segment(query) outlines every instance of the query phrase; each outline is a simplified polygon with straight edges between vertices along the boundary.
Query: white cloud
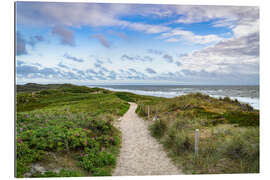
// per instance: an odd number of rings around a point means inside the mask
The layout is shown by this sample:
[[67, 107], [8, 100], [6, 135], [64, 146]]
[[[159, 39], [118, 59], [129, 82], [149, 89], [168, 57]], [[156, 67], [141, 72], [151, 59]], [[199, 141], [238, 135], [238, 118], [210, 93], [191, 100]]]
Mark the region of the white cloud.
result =
[[[85, 3], [44, 3], [40, 2], [38, 3], [24, 2], [22, 3], [18, 3], [17, 6], [18, 17], [17, 19], [18, 23], [24, 24], [52, 26], [64, 26], [81, 27], [82, 25], [93, 26], [117, 26], [124, 27], [139, 31], [142, 31], [146, 33], [157, 33], [164, 32], [170, 30], [170, 28], [165, 26], [159, 25], [153, 25], [141, 23], [135, 23], [119, 19], [119, 16], [123, 15], [127, 15], [132, 13], [140, 13], [136, 10], [135, 12], [133, 5], [121, 4], [107, 4]], [[39, 21], [35, 21], [38, 17]], [[35, 16], [32, 15], [35, 14]]]
[[139, 30], [137, 31], [142, 31], [146, 33], [152, 34], [164, 32], [170, 30], [171, 28], [165, 26], [157, 25], [152, 25], [140, 23], [131, 23], [127, 26], [130, 27], [132, 29]]
[[[29, 2], [19, 2], [17, 5], [17, 19], [18, 23], [51, 26], [68, 26], [79, 27], [83, 25], [92, 26], [117, 26], [153, 34], [165, 32], [173, 30], [169, 27], [164, 25], [156, 25], [139, 22], [131, 22], [126, 20], [122, 20], [121, 17], [131, 15], [151, 16], [152, 17], [168, 17], [174, 15], [181, 15], [180, 18], [173, 22], [167, 22], [170, 23], [183, 23], [187, 24], [213, 20], [212, 26], [217, 27], [221, 27], [223, 26], [232, 29], [237, 37], [242, 33], [248, 34], [248, 31], [256, 31], [256, 29], [252, 29], [259, 24], [253, 24], [259, 19], [259, 11], [257, 7], [219, 6], [210, 6], [164, 5], [149, 5], [115, 4], [80, 3], [46, 3], [38, 2], [33, 3]], [[196, 36], [192, 39], [191, 36], [194, 35], [184, 31], [176, 30], [181, 33], [182, 36], [188, 36], [188, 40], [198, 43], [205, 43], [221, 39], [214, 35], [204, 36]], [[170, 37], [167, 41], [172, 42], [183, 40], [178, 37]], [[38, 17], [39, 21], [35, 21]]]
[[184, 15], [175, 22], [179, 23], [183, 23], [187, 24], [203, 22], [212, 20], [212, 27], [227, 27], [233, 31], [235, 37], [239, 37], [248, 35], [259, 31], [259, 7], [229, 6], [176, 6], [177, 13]]
[[253, 33], [259, 32], [259, 19], [255, 20], [257, 21], [248, 22], [244, 24], [237, 25], [236, 27], [232, 29], [235, 37], [238, 38], [240, 37], [249, 35]]
[[[170, 80], [171, 78], [180, 79], [186, 76], [198, 78], [204, 77], [207, 78], [216, 78], [217, 82], [222, 77], [230, 76], [236, 78], [240, 83], [242, 78], [255, 77], [259, 77], [259, 11], [257, 7], [196, 6], [151, 5], [141, 5], [78, 3], [45, 3], [18, 2], [17, 10], [17, 22], [20, 24], [29, 24], [39, 26], [44, 26], [55, 27], [53, 33], [59, 35], [63, 44], [74, 45], [74, 38], [73, 31], [59, 27], [74, 27], [89, 26], [93, 27], [108, 26], [116, 26], [122, 28], [126, 28], [150, 34], [157, 34], [161, 33], [158, 37], [168, 42], [185, 42], [200, 44], [217, 43], [200, 51], [195, 51], [189, 54], [173, 59], [175, 64], [171, 64], [172, 68], [167, 70], [165, 66], [161, 70], [157, 67], [147, 66], [155, 69], [156, 73], [152, 73], [151, 78], [164, 78]], [[143, 55], [131, 57], [126, 55], [122, 58], [127, 59], [126, 64], [130, 65], [130, 61], [134, 61], [135, 72], [131, 70], [124, 73], [117, 74], [110, 72], [98, 65], [99, 71], [89, 71], [88, 76], [84, 75], [81, 71], [71, 72], [74, 74], [63, 73], [63, 78], [69, 79], [78, 74], [84, 78], [97, 79], [101, 77], [103, 72], [109, 79], [121, 78], [124, 79], [145, 79], [149, 78], [147, 73], [144, 75], [145, 69], [140, 69], [138, 62], [142, 63], [146, 62], [150, 64], [153, 59]], [[183, 23], [188, 24], [206, 21], [211, 21], [213, 27], [225, 27], [232, 31], [233, 37], [229, 39], [225, 39], [215, 34], [199, 35], [187, 30], [177, 28], [175, 29], [168, 27], [169, 24], [175, 24]], [[130, 15], [139, 15], [147, 17], [169, 17], [181, 15], [179, 19], [175, 21], [157, 25], [125, 20], [121, 17], [126, 17]], [[104, 46], [109, 47], [110, 45], [106, 39], [100, 36], [97, 37]], [[29, 69], [36, 73], [36, 68], [30, 67], [24, 67], [21, 72]], [[48, 69], [41, 71], [46, 74], [55, 74]], [[165, 52], [151, 51], [150, 53], [162, 54]], [[59, 64], [59, 67], [64, 68], [63, 64]], [[182, 52], [180, 46], [178, 52]], [[113, 68], [115, 64], [109, 66]], [[148, 69], [148, 73], [153, 72]], [[174, 72], [177, 68], [178, 72]]]
[[170, 32], [162, 33], [160, 37], [161, 38], [165, 39], [165, 41], [169, 42], [173, 42], [186, 41], [199, 44], [206, 44], [208, 43], [222, 41], [220, 40], [224, 39], [216, 35], [195, 35], [193, 32], [179, 29], [175, 29], [171, 31]]
[[230, 22], [240, 21], [249, 21], [254, 18], [257, 19], [258, 13], [258, 8], [256, 7], [233, 6], [232, 6], [175, 6], [176, 12], [177, 13], [183, 15], [183, 16], [179, 18], [176, 22], [189, 24], [192, 23], [196, 23], [200, 22], [207, 21], [214, 19], [218, 20], [216, 24], [219, 26], [225, 25], [224, 26], [230, 25], [229, 21]]
[[54, 34], [60, 37], [62, 45], [63, 44], [69, 45], [71, 46], [75, 45], [74, 34], [74, 32], [73, 31], [61, 26], [55, 26], [52, 30], [52, 34]]
[[241, 72], [243, 74], [254, 74], [259, 75], [259, 33], [254, 33], [247, 36], [243, 36], [238, 38], [231, 39], [222, 41], [214, 45], [201, 50], [194, 51], [186, 56], [180, 58], [182, 63], [181, 69], [187, 69], [190, 71], [198, 72], [202, 71], [219, 73], [226, 73], [230, 75], [236, 74]]

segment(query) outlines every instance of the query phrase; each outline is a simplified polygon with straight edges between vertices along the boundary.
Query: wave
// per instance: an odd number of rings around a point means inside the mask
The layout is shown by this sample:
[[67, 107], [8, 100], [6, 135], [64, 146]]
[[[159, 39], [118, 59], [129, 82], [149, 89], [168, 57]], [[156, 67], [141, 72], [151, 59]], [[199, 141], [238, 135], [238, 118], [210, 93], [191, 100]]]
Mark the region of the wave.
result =
[[[172, 98], [178, 96], [185, 95], [191, 93], [198, 92], [209, 95], [210, 96], [216, 98], [223, 98], [227, 96], [221, 95], [215, 95], [215, 93], [216, 91], [210, 90], [205, 91], [191, 88], [184, 89], [182, 88], [181, 90], [183, 91], [179, 91], [181, 89], [176, 88], [175, 89], [171, 89], [171, 91], [154, 91], [140, 90], [122, 89], [112, 88], [108, 87], [104, 87], [100, 86], [100, 88], [102, 88], [113, 91], [120, 92], [128, 92], [137, 94], [142, 95], [146, 95], [159, 97]], [[246, 97], [232, 96], [228, 96], [232, 99], [236, 99], [240, 102], [244, 103], [248, 103], [250, 105], [255, 109], [259, 109], [259, 98]], [[216, 90], [218, 91], [222, 91], [220, 90]], [[177, 91], [174, 90], [179, 90]]]
[[[231, 97], [229, 98], [233, 100], [236, 99], [240, 102], [249, 104], [250, 105], [255, 109], [259, 110], [259, 98], [243, 97]], [[219, 97], [223, 98], [226, 96], [216, 95], [209, 95], [212, 97], [219, 98]]]

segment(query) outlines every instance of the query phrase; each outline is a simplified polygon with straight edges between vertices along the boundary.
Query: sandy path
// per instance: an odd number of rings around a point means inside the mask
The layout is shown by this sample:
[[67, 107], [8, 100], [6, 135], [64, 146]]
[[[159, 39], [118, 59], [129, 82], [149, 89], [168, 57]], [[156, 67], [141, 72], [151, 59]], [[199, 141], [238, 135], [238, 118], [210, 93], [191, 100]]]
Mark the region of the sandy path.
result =
[[122, 147], [120, 151], [120, 157], [118, 157], [117, 165], [114, 171], [113, 176], [134, 175], [172, 175], [181, 174], [181, 171], [176, 168], [172, 163], [163, 150], [161, 145], [149, 134], [148, 125], [143, 119], [139, 118], [135, 112], [137, 105], [134, 103], [130, 103], [131, 106], [124, 116], [121, 119], [118, 125], [122, 132]]

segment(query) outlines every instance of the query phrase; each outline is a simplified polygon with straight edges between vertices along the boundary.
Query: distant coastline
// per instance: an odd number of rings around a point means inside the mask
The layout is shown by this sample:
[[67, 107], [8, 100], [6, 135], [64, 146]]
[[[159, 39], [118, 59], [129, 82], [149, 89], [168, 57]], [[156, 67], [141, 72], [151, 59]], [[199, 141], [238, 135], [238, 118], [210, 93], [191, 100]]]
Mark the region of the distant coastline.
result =
[[129, 92], [141, 95], [147, 95], [159, 97], [173, 98], [174, 97], [184, 95], [191, 93], [199, 92], [208, 95], [212, 97], [219, 98], [229, 97], [232, 99], [236, 99], [241, 102], [250, 104], [254, 109], [259, 109], [259, 86], [255, 85], [95, 85], [90, 85], [87, 87], [98, 87], [106, 89], [113, 91], [121, 92]]

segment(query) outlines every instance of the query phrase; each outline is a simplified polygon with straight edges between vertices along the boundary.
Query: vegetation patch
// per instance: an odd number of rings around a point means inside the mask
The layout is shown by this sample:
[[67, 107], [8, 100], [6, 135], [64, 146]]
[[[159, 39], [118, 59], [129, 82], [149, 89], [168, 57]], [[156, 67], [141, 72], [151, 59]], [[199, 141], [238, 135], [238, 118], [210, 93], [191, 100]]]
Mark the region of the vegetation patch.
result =
[[[143, 99], [138, 101], [139, 105], [136, 111], [137, 114], [147, 120], [151, 120], [149, 129], [151, 133], [165, 148], [169, 156], [173, 159], [174, 163], [182, 169], [185, 173], [192, 174], [246, 173], [259, 173], [259, 111], [255, 110], [250, 106], [228, 98], [224, 98], [216, 99], [209, 96], [197, 93], [186, 95], [168, 99], [159, 100]], [[194, 153], [195, 129], [200, 129], [199, 152], [199, 156], [195, 158]], [[148, 117], [148, 106], [150, 109], [149, 119]], [[154, 117], [158, 117], [156, 121], [152, 121]]]
[[224, 115], [225, 118], [228, 119], [229, 122], [233, 124], [237, 124], [241, 126], [259, 126], [259, 113], [257, 112], [252, 112], [234, 111], [228, 111], [230, 112], [226, 112]]
[[[129, 109], [129, 104], [111, 92], [97, 88], [94, 89], [85, 87], [70, 85], [57, 85], [58, 88], [54, 89], [48, 88], [33, 92], [22, 92], [17, 94], [16, 137], [16, 177], [53, 177], [98, 176], [104, 176], [111, 175], [113, 167], [114, 168], [121, 144], [121, 134], [119, 130], [115, 128], [113, 124], [115, 119], [124, 114]], [[52, 167], [52, 153], [56, 162], [60, 158], [57, 154], [66, 154], [70, 160], [77, 163], [72, 163], [72, 167], [67, 167], [65, 161], [57, 163]], [[33, 171], [32, 165], [39, 162], [45, 170], [45, 172], [39, 172]], [[62, 169], [56, 173], [53, 168]], [[99, 93], [92, 93], [98, 91]]]
[[154, 137], [158, 138], [162, 137], [167, 129], [167, 123], [163, 120], [156, 120], [149, 128], [151, 132]]
[[[216, 99], [204, 94], [197, 93], [171, 98], [166, 98], [138, 95], [126, 92], [113, 92], [98, 88], [91, 88], [76, 86], [70, 84], [56, 85], [46, 85], [28, 84], [24, 86], [17, 86], [18, 93], [16, 97], [17, 101], [16, 136], [17, 177], [24, 177], [28, 172], [33, 177], [105, 176], [110, 175], [115, 166], [121, 143], [121, 133], [113, 126], [114, 120], [123, 115], [129, 108], [128, 102], [134, 102], [138, 104], [136, 113], [143, 118], [150, 121], [149, 131], [164, 147], [177, 166], [181, 167], [185, 173], [194, 174], [245, 173], [259, 173], [259, 111], [246, 104], [241, 103], [228, 97]], [[49, 154], [59, 154], [66, 154], [72, 162], [76, 162], [76, 168], [71, 168], [62, 164], [56, 166], [62, 170], [56, 172], [52, 169], [47, 169], [44, 173], [38, 172], [32, 173], [31, 164], [39, 162], [45, 164], [49, 158]], [[194, 137], [195, 129], [200, 129], [199, 156], [194, 158]], [[152, 121], [155, 116], [156, 121]]]
[[130, 102], [135, 102], [135, 101], [130, 95], [129, 97], [129, 93], [121, 92], [116, 92], [115, 95], [119, 98], [125, 101]]

